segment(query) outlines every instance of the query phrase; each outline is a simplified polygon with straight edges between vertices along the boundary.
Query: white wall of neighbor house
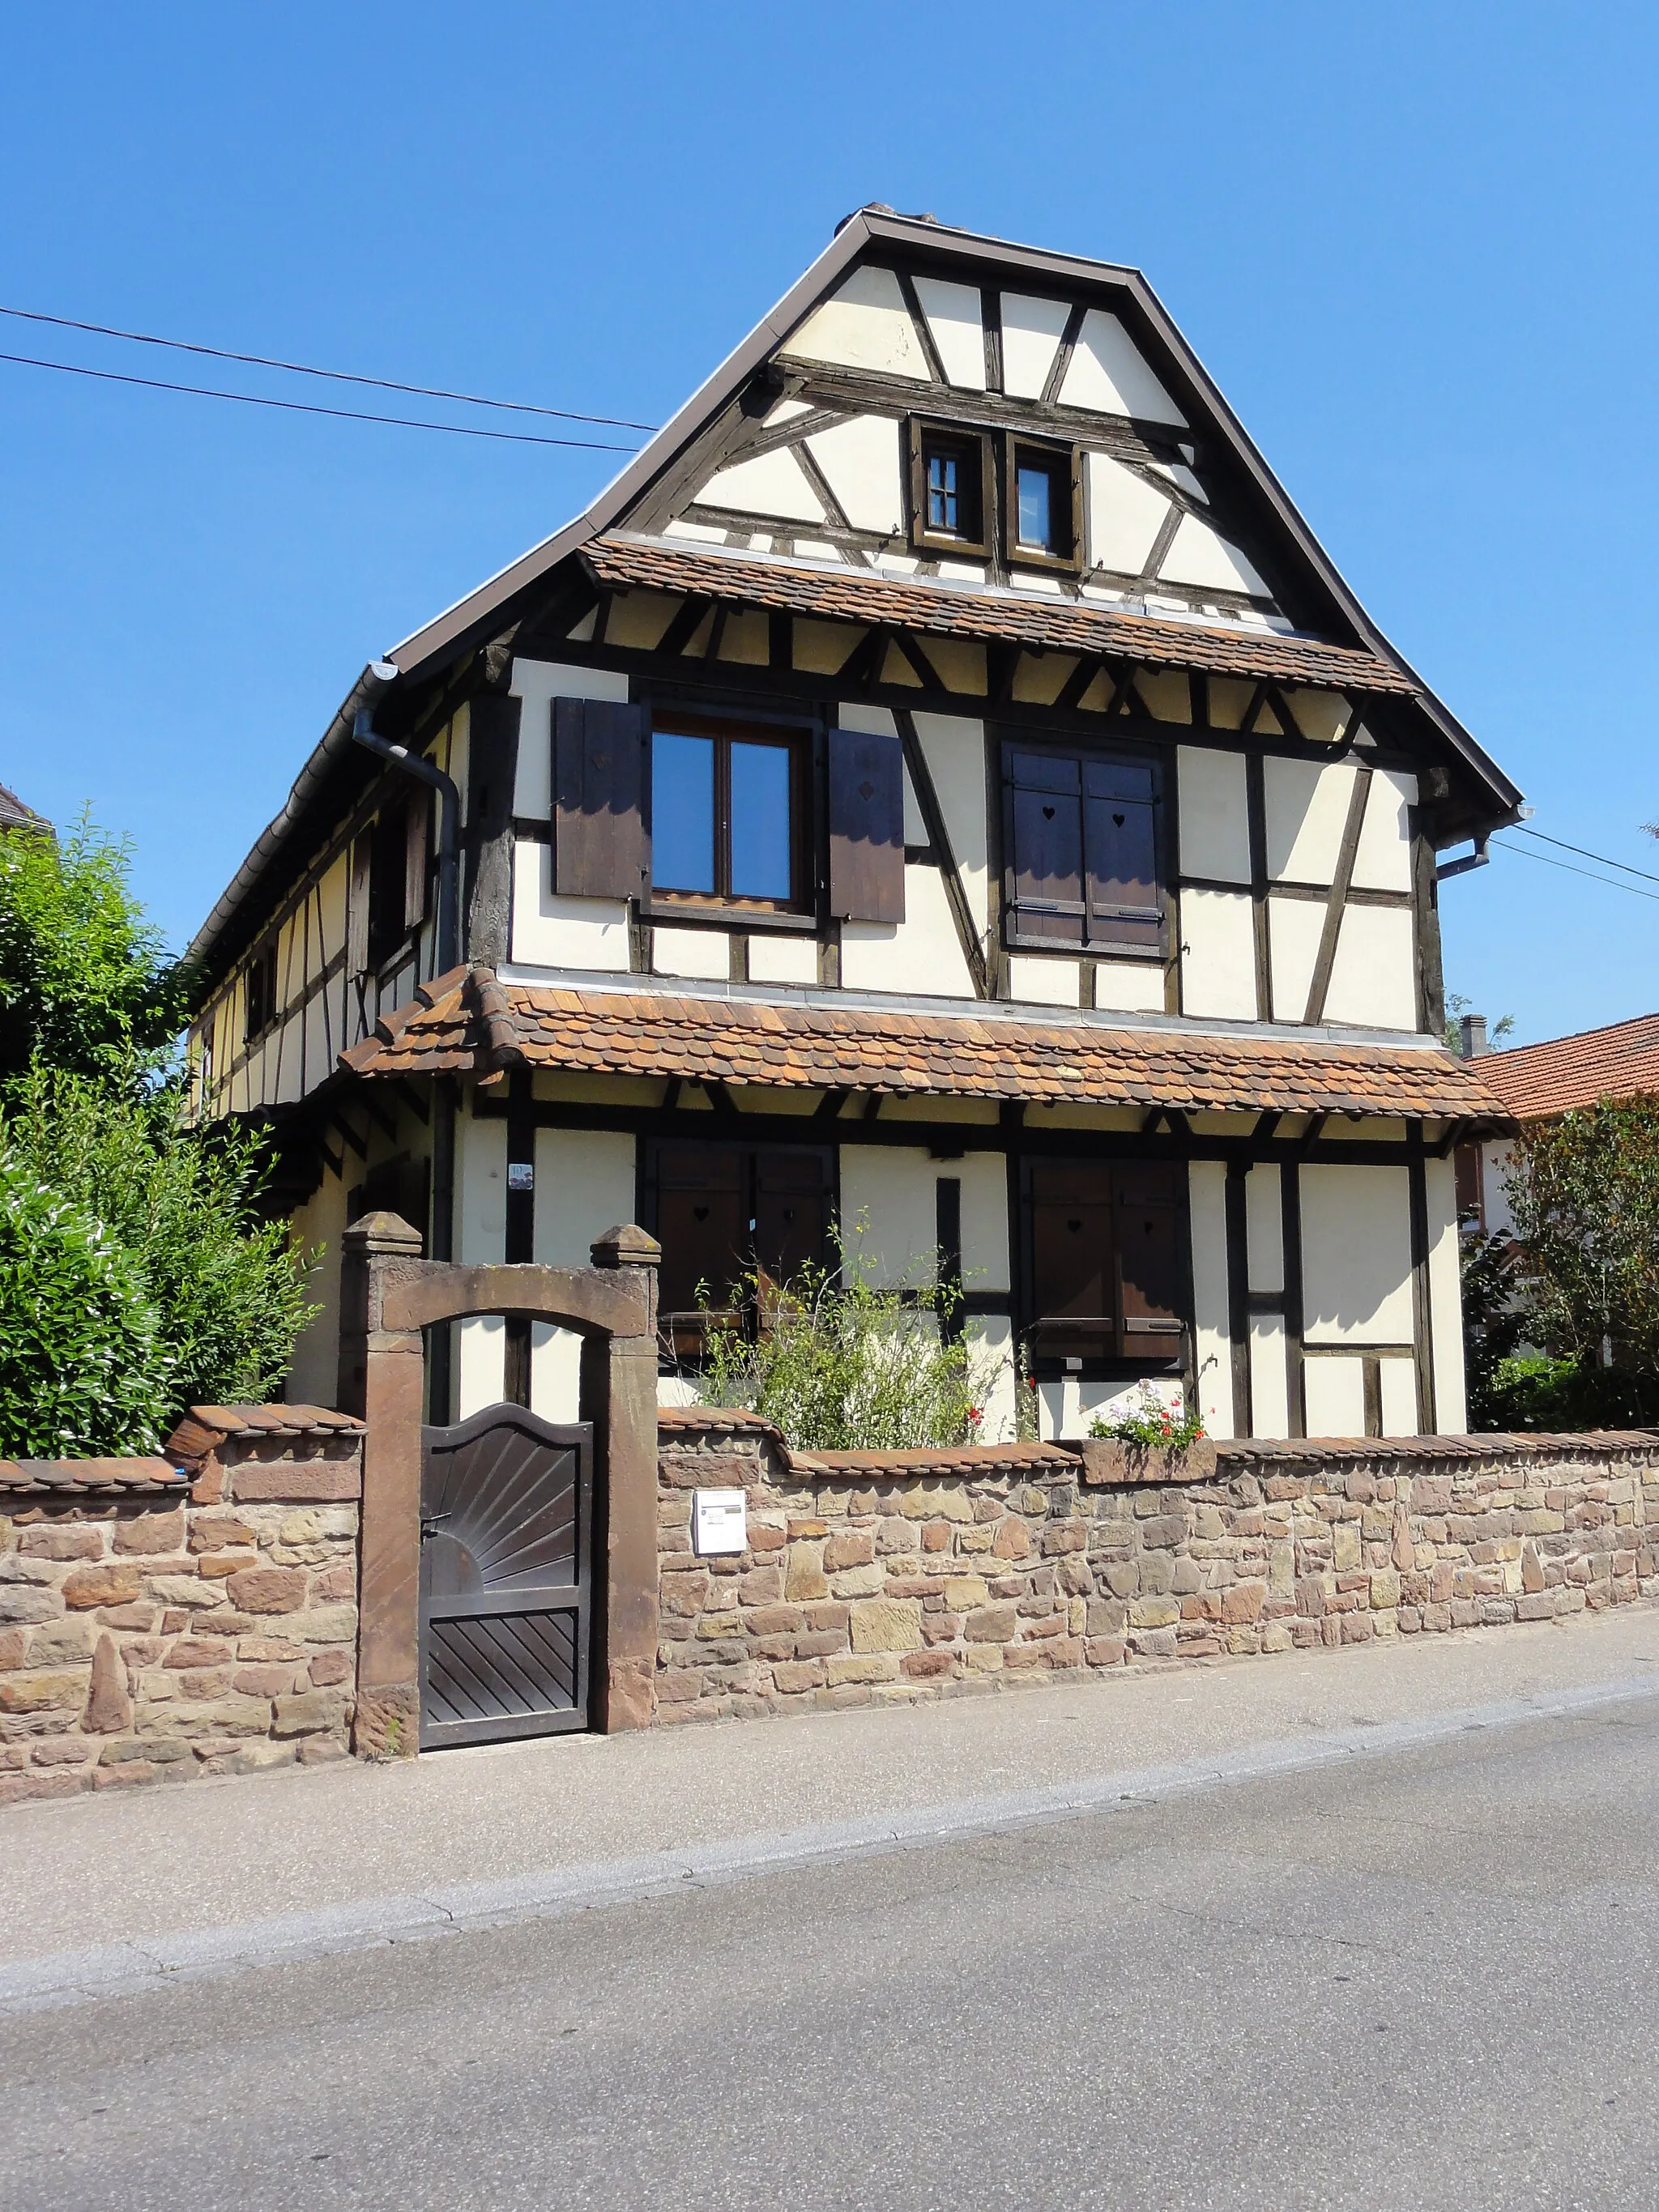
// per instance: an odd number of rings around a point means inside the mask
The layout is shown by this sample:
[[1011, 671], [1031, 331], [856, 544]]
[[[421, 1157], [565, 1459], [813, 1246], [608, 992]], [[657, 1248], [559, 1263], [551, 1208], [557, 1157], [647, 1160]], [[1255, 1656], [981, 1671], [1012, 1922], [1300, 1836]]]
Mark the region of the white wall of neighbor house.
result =
[[1436, 1427], [1443, 1433], [1462, 1433], [1467, 1428], [1466, 1382], [1461, 1301], [1460, 1245], [1456, 1215], [1454, 1164], [1449, 1158], [1425, 1163], [1426, 1204], [1429, 1246], [1427, 1264], [1431, 1356], [1434, 1385]]
[[[608, 1228], [633, 1221], [636, 1211], [635, 1139], [623, 1133], [544, 1129], [536, 1131], [533, 1258], [539, 1264], [574, 1269], [591, 1266], [591, 1246]], [[551, 1421], [569, 1422], [580, 1419], [580, 1336], [574, 1332], [538, 1322], [532, 1325], [531, 1410]]]
[[[1407, 1437], [1419, 1431], [1415, 1361], [1394, 1357], [1379, 1361], [1382, 1433], [1386, 1437]], [[1450, 1419], [1437, 1412], [1439, 1432], [1457, 1434], [1466, 1426], [1462, 1409], [1460, 1356], [1457, 1394]]]
[[918, 741], [933, 785], [969, 909], [982, 941], [988, 927], [989, 866], [987, 827], [987, 790], [984, 724], [978, 720], [918, 712], [914, 717]]
[[842, 983], [848, 989], [971, 1000], [976, 993], [941, 877], [937, 868], [908, 864], [905, 870], [905, 919], [898, 923], [851, 921], [842, 924], [841, 950]]
[[347, 1193], [345, 1182], [325, 1168], [320, 1186], [291, 1218], [294, 1239], [307, 1250], [321, 1247], [321, 1255], [307, 1283], [307, 1297], [321, 1308], [296, 1341], [292, 1365], [283, 1389], [287, 1402], [333, 1407], [337, 1401], [342, 1238], [346, 1225]]
[[1232, 1395], [1224, 1163], [1193, 1162], [1188, 1167], [1188, 1197], [1194, 1316], [1194, 1350], [1198, 1371], [1198, 1406], [1206, 1432], [1223, 1440], [1237, 1434]]
[[1017, 1430], [1016, 1401], [1018, 1386], [1013, 1353], [1012, 1321], [1004, 1316], [971, 1316], [965, 1320], [963, 1335], [969, 1348], [970, 1377], [980, 1395], [981, 1416], [980, 1439], [987, 1443], [1013, 1441]]

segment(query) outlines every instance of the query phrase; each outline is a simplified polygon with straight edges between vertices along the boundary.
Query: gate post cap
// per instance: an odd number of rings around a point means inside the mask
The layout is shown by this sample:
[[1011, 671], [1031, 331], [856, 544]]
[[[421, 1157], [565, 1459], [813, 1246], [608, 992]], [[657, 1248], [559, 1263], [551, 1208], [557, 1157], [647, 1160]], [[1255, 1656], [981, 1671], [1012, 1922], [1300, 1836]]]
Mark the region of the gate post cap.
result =
[[661, 1247], [655, 1239], [636, 1224], [618, 1224], [609, 1229], [591, 1245], [592, 1262], [598, 1268], [644, 1267], [659, 1268], [661, 1259]]
[[368, 1256], [394, 1255], [419, 1257], [424, 1243], [421, 1232], [392, 1212], [377, 1209], [362, 1216], [343, 1231], [342, 1243], [344, 1248]]

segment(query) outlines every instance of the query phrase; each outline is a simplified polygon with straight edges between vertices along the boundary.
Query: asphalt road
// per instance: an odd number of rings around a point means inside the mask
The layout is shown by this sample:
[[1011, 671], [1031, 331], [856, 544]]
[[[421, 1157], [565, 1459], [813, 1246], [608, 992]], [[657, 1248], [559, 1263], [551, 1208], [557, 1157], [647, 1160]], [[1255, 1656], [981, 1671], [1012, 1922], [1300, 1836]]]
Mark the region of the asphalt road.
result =
[[1659, 1948], [1659, 1696], [1589, 1713], [1473, 1731], [1419, 1747], [975, 1838], [764, 1874], [544, 1921], [285, 1965], [0, 2021], [0, 2205], [168, 2212], [331, 2207], [815, 2208], [1295, 2207], [1650, 2208], [1659, 2196], [1659, 2101], [1653, 2096]]

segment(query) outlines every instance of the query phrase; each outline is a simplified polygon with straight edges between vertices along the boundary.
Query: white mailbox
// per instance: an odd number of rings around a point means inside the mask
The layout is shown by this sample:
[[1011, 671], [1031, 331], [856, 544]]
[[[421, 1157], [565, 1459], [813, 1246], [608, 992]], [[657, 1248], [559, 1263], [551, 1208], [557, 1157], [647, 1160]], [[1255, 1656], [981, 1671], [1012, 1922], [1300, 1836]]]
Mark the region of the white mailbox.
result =
[[700, 1490], [693, 1494], [693, 1538], [695, 1552], [700, 1556], [739, 1553], [746, 1549], [746, 1497], [743, 1489]]

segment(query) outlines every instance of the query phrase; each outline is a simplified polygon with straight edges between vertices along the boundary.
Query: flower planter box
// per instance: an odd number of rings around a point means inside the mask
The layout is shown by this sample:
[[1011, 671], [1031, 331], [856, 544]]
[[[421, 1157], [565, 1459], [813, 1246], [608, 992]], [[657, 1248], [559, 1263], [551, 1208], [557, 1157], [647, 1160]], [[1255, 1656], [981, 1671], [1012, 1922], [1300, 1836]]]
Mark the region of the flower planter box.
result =
[[1079, 1442], [1085, 1485], [1145, 1484], [1172, 1486], [1212, 1480], [1217, 1462], [1215, 1443], [1205, 1437], [1182, 1448], [1136, 1445], [1117, 1438], [1088, 1438]]

